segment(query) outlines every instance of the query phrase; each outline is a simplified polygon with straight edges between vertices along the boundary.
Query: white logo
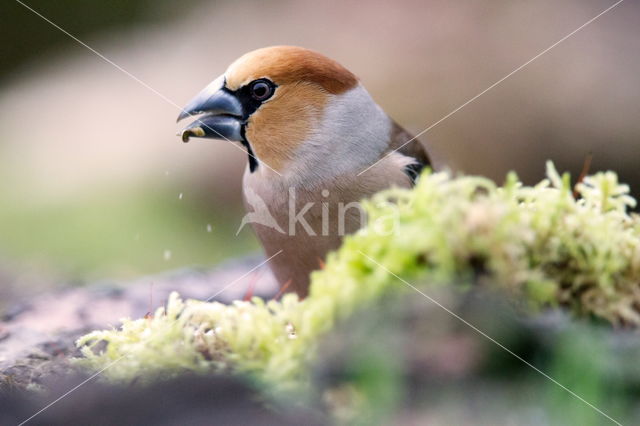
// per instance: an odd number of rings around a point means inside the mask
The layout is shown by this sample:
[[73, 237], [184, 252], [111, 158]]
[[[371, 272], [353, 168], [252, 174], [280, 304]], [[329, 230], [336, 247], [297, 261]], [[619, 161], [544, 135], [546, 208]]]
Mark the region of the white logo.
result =
[[242, 219], [241, 224], [236, 233], [236, 237], [247, 223], [260, 224], [276, 230], [284, 235], [285, 231], [280, 226], [270, 212], [266, 204], [262, 198], [250, 188], [246, 188], [245, 194], [247, 203], [250, 205], [253, 210], [252, 212], [248, 212]]
[[[362, 226], [367, 224], [367, 215], [359, 202], [344, 203], [339, 201], [332, 209], [329, 202], [321, 201], [319, 205], [321, 209], [318, 217], [318, 208], [311, 216], [316, 219], [320, 218], [321, 223], [315, 223], [317, 230], [310, 226], [305, 216], [318, 203], [312, 202], [305, 203], [301, 209], [297, 208], [295, 188], [289, 188], [288, 195], [288, 209], [282, 214], [288, 214], [288, 234], [279, 224], [271, 213], [267, 204], [252, 188], [246, 187], [245, 192], [246, 202], [252, 211], [245, 214], [237, 231], [236, 237], [247, 223], [261, 225], [274, 230], [280, 233], [295, 236], [296, 230], [305, 232], [310, 236], [320, 235], [325, 236], [335, 233], [340, 236], [344, 236], [347, 232], [347, 227], [353, 231], [353, 226], [346, 226], [347, 220]], [[392, 234], [399, 221], [399, 211], [391, 204], [384, 202], [386, 212], [372, 223], [369, 230], [377, 234], [386, 235]], [[321, 191], [322, 198], [329, 198], [329, 191], [325, 189]], [[329, 224], [337, 225], [337, 230], [335, 226]]]

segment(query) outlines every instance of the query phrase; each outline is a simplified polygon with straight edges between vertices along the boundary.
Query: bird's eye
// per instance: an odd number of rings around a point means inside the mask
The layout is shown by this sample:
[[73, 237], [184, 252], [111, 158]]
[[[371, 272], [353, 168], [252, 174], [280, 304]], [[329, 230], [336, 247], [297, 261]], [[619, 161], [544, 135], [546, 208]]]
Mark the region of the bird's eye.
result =
[[267, 81], [263, 80], [257, 80], [252, 82], [250, 86], [250, 90], [251, 96], [255, 99], [259, 101], [263, 101], [269, 98], [273, 93], [273, 87]]

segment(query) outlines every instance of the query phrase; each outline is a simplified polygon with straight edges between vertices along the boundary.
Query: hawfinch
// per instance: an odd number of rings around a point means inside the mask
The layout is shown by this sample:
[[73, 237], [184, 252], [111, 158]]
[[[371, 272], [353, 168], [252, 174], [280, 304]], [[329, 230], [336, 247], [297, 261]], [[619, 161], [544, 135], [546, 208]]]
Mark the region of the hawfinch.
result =
[[342, 235], [357, 231], [364, 219], [356, 203], [390, 186], [410, 187], [421, 168], [431, 163], [422, 143], [414, 139], [379, 107], [355, 75], [336, 62], [314, 51], [292, 46], [274, 46], [249, 52], [232, 63], [223, 75], [214, 80], [184, 108], [178, 119], [203, 114], [181, 132], [184, 143], [192, 136], [233, 141], [243, 145], [249, 157], [243, 180], [243, 194], [250, 221], [270, 260], [272, 270], [280, 285], [305, 297], [308, 292], [310, 272], [320, 267], [328, 251], [336, 249], [340, 244]]

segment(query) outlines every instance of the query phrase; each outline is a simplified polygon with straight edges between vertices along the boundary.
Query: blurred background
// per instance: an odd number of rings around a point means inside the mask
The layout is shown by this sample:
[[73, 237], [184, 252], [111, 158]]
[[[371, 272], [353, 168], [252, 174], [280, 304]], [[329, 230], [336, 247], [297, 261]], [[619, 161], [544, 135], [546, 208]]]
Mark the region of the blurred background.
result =
[[[240, 149], [222, 141], [196, 141], [186, 146], [176, 138], [178, 109], [244, 52], [267, 45], [292, 44], [315, 49], [335, 59], [357, 74], [380, 105], [408, 130], [420, 132], [614, 3], [610, 0], [452, 2], [443, 0], [346, 2], [342, 1], [204, 1], [132, 0], [64, 1], [28, 0], [24, 2], [159, 92], [162, 97], [105, 61], [17, 2], [0, 3], [0, 196], [0, 271], [15, 285], [85, 282], [103, 278], [122, 279], [189, 265], [208, 265], [258, 248], [249, 228], [235, 236], [242, 215], [240, 181], [247, 157]], [[593, 152], [592, 170], [613, 169], [640, 195], [640, 25], [640, 3], [628, 0], [422, 136], [438, 165], [502, 180], [509, 170], [515, 170], [528, 184], [542, 178], [546, 158], [577, 176], [588, 153]]]

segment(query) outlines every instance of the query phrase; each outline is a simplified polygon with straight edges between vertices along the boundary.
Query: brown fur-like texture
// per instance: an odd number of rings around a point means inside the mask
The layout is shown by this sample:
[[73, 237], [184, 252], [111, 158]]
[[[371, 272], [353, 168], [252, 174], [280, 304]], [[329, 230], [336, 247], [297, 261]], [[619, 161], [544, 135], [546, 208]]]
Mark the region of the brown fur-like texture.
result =
[[226, 83], [228, 88], [235, 90], [256, 79], [266, 77], [278, 85], [284, 85], [292, 83], [304, 82], [315, 83], [328, 92], [334, 94], [340, 94], [357, 85], [357, 78], [352, 73], [335, 61], [319, 53], [299, 47], [291, 46], [273, 46], [260, 49], [247, 53], [234, 62], [228, 69], [226, 73]]
[[291, 159], [296, 149], [306, 138], [311, 130], [316, 127], [320, 120], [325, 105], [327, 101], [327, 95], [320, 86], [307, 83], [292, 83], [278, 87], [273, 97], [263, 105], [249, 118], [246, 130], [246, 135], [258, 158], [265, 162], [272, 168], [279, 171], [283, 168], [286, 162]]

